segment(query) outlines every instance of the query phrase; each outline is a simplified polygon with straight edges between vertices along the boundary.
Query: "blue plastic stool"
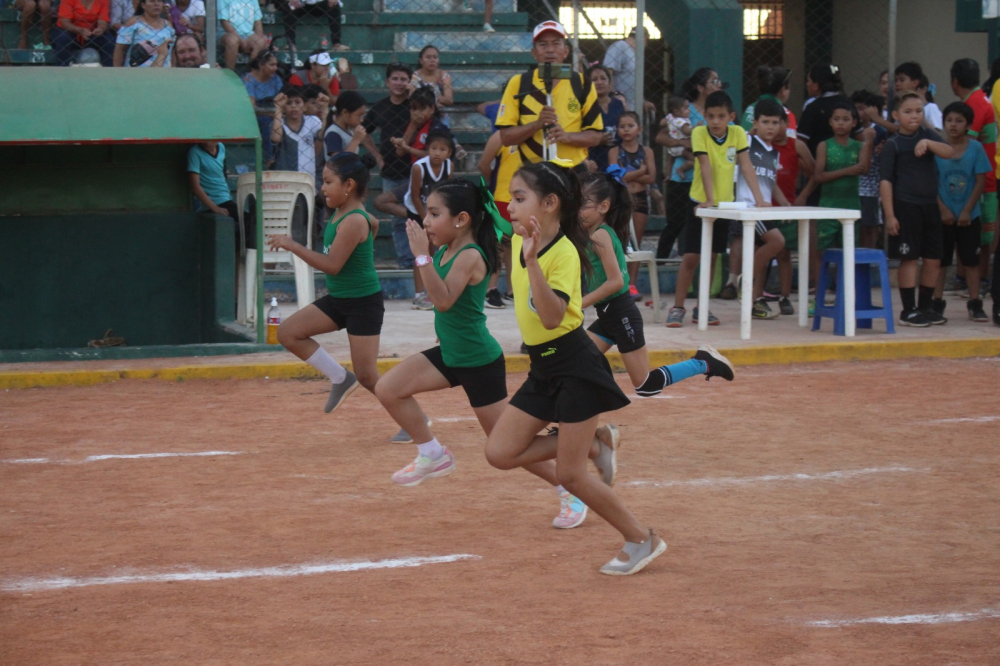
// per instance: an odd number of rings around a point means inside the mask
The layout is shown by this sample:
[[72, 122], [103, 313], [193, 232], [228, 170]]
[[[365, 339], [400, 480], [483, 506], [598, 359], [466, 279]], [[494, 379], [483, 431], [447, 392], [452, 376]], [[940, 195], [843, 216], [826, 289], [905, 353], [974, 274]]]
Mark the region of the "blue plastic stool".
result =
[[[857, 328], [872, 328], [872, 319], [884, 317], [888, 334], [895, 334], [894, 325], [891, 292], [886, 256], [883, 251], [871, 249], [855, 249], [855, 289], [856, 297], [855, 312]], [[822, 256], [818, 285], [817, 284], [815, 313], [812, 330], [816, 332], [820, 327], [822, 317], [834, 318], [834, 335], [845, 335], [845, 316], [843, 290], [844, 274], [843, 249], [827, 249]], [[872, 305], [870, 269], [871, 265], [878, 265], [882, 292], [883, 306]], [[836, 299], [833, 306], [824, 305], [826, 292], [829, 288], [829, 267], [833, 263], [837, 268]]]

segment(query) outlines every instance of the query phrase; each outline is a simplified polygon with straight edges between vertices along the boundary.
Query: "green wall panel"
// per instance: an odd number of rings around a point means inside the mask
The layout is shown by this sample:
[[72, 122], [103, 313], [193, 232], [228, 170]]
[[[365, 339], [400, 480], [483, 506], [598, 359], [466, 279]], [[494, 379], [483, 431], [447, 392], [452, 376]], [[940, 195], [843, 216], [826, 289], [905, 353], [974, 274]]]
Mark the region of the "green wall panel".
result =
[[223, 337], [216, 322], [233, 319], [235, 255], [233, 223], [227, 218], [179, 213], [61, 215], [57, 216], [0, 217], [0, 232], [6, 240], [0, 247], [0, 307], [10, 314], [0, 332], [0, 349], [20, 349], [82, 347], [111, 328], [130, 345], [168, 345], [218, 341]]

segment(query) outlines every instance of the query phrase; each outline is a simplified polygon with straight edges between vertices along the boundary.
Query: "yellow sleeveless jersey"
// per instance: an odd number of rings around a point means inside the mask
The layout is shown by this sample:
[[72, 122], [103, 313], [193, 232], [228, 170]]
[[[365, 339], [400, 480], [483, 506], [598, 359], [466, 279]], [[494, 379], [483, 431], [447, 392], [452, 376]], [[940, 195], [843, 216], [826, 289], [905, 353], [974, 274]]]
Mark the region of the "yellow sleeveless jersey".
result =
[[539, 345], [562, 336], [580, 327], [583, 323], [580, 256], [576, 248], [561, 232], [550, 244], [539, 252], [538, 261], [547, 282], [556, 294], [567, 301], [567, 307], [560, 325], [551, 331], [543, 326], [537, 313], [532, 298], [528, 274], [521, 255], [523, 238], [515, 233], [512, 239], [513, 262], [511, 279], [513, 290], [516, 316], [524, 342], [528, 345]]

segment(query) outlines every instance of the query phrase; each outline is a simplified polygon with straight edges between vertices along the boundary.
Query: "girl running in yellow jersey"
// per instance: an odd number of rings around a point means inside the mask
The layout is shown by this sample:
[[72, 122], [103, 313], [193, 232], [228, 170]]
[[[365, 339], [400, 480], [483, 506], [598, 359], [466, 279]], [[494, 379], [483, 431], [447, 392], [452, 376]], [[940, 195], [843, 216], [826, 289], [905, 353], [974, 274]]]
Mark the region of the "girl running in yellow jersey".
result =
[[[528, 378], [508, 404], [487, 440], [487, 460], [499, 469], [511, 469], [556, 459], [558, 481], [622, 534], [626, 542], [620, 554], [603, 566], [600, 572], [611, 575], [633, 575], [666, 550], [666, 543], [633, 516], [610, 487], [615, 482], [618, 433], [616, 426], [596, 427], [601, 414], [630, 404], [615, 382], [609, 363], [584, 332], [581, 304], [581, 262], [587, 262], [588, 233], [578, 221], [582, 197], [579, 179], [570, 168], [549, 161], [521, 167], [509, 185], [512, 197], [508, 210], [517, 234], [512, 237], [515, 308], [520, 329], [528, 350], [531, 364]], [[559, 424], [557, 434], [537, 435], [541, 429], [553, 422]], [[588, 473], [587, 461], [592, 458], [602, 478], [597, 480]]]

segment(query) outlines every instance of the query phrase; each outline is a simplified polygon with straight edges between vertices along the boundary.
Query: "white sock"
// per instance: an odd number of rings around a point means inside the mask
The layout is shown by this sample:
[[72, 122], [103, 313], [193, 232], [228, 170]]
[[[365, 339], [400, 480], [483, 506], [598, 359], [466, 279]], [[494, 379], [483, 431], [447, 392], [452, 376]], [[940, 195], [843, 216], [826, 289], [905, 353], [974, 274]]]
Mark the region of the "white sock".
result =
[[429, 442], [417, 445], [419, 455], [427, 457], [434, 461], [438, 459], [444, 454], [444, 449], [436, 438], [432, 438]]
[[343, 382], [346, 378], [346, 370], [327, 352], [322, 347], [318, 347], [314, 353], [306, 362], [313, 367], [325, 375], [335, 384]]
[[555, 487], [555, 490], [559, 493], [567, 492], [565, 488], [561, 485]]
[[739, 276], [736, 274], [730, 274], [728, 280], [727, 285], [736, 285]]

